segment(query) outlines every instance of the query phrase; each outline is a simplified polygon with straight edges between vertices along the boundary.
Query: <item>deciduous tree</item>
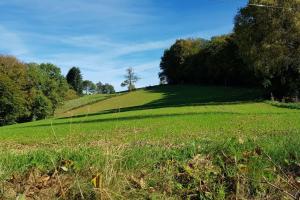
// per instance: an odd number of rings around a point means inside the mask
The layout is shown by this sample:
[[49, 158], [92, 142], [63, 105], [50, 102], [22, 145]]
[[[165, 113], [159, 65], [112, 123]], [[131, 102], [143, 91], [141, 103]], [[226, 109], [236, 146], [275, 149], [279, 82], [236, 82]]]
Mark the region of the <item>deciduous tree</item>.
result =
[[83, 88], [83, 91], [84, 89], [86, 95], [90, 93], [91, 94], [93, 94], [96, 90], [96, 86], [92, 81], [88, 80], [84, 80], [82, 84]]
[[128, 91], [131, 91], [135, 89], [135, 83], [140, 79], [135, 73], [132, 67], [131, 67], [127, 69], [126, 70], [126, 75], [124, 76], [125, 78], [124, 82], [121, 83], [122, 88], [123, 87], [126, 87], [127, 85]]
[[257, 76], [261, 77], [263, 86], [279, 98], [286, 96], [299, 96], [300, 80], [300, 6], [300, 1], [296, 0], [250, 0], [247, 6], [241, 9], [235, 19], [235, 26], [236, 40], [241, 50], [244, 60], [254, 69]]

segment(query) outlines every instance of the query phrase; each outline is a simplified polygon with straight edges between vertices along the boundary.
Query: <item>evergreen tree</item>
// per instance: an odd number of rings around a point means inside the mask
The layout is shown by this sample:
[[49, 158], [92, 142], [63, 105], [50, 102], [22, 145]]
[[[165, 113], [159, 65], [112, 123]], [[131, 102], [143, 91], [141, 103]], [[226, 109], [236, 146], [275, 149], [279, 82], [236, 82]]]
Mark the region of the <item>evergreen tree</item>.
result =
[[82, 82], [82, 77], [80, 69], [77, 67], [72, 67], [69, 71], [66, 77], [67, 81], [72, 88], [76, 91], [78, 95], [81, 95], [82, 93], [83, 88], [82, 84], [83, 80]]

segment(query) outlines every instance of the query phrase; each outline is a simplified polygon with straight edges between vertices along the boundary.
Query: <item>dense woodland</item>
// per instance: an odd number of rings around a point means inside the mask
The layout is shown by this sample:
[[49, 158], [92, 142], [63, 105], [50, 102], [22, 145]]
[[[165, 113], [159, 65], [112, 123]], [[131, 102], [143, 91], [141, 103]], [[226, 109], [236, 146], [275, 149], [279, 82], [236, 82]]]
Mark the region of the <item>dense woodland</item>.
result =
[[[161, 71], [159, 75], [162, 84], [207, 84], [212, 85], [235, 86], [262, 87], [270, 97], [298, 101], [300, 85], [300, 2], [296, 0], [266, 0], [260, 1], [250, 0], [248, 5], [236, 14], [234, 31], [230, 34], [213, 37], [209, 40], [199, 39], [179, 39], [170, 48], [165, 51], [160, 64]], [[84, 94], [103, 93], [114, 93], [115, 91], [112, 85], [99, 83], [95, 84], [88, 80], [83, 80], [80, 69], [76, 67], [72, 67], [65, 78], [61, 73], [60, 68], [52, 64], [23, 63], [13, 56], [0, 56], [0, 125], [43, 119], [52, 115], [57, 107], [65, 100], [71, 99]], [[125, 81], [122, 86], [128, 86], [129, 90], [138, 78], [133, 73], [131, 81]], [[270, 6], [263, 7], [251, 5], [259, 3], [263, 3]]]
[[96, 84], [90, 81], [82, 80], [82, 76], [79, 68], [75, 67], [71, 68], [66, 77], [61, 74], [60, 68], [50, 63], [42, 64], [31, 63], [27, 64], [20, 61], [16, 58], [12, 56], [0, 56], [0, 103], [1, 107], [0, 112], [0, 125], [13, 124], [11, 123], [22, 122], [43, 119], [53, 115], [55, 110], [63, 101], [75, 98], [82, 95], [85, 89], [86, 94], [101, 93], [105, 93], [107, 94], [115, 92], [113, 86], [109, 84], [103, 84], [100, 82]]
[[[269, 97], [271, 96], [280, 99], [287, 99], [293, 101], [297, 101], [299, 97], [300, 81], [300, 2], [295, 0], [266, 0], [260, 1], [254, 0], [250, 0], [248, 6], [240, 10], [235, 18], [235, 25], [233, 33], [227, 35], [217, 36], [208, 41], [201, 39], [185, 39], [177, 40], [170, 48], [165, 51], [160, 64], [161, 71], [159, 75], [162, 83], [177, 84], [193, 83], [200, 84], [214, 84], [228, 86], [247, 86], [260, 87], [264, 88]], [[258, 6], [262, 3], [268, 6]]]
[[170, 49], [166, 50], [162, 58], [160, 66], [162, 71], [159, 75], [162, 83], [177, 84], [205, 84], [231, 86], [257, 86], [257, 78], [251, 68], [247, 66], [239, 54], [239, 51], [233, 35], [226, 35], [214, 37], [209, 41], [201, 39], [182, 39], [178, 40], [172, 45]]

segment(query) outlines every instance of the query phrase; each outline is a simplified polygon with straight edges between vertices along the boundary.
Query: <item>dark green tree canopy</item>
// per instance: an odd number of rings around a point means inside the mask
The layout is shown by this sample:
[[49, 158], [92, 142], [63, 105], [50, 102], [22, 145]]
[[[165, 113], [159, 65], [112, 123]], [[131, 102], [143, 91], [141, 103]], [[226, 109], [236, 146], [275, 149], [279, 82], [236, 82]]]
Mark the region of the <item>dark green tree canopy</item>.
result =
[[[296, 0], [250, 0], [248, 5], [244, 8], [241, 9], [235, 19], [235, 26], [236, 40], [245, 61], [248, 65], [253, 67], [256, 75], [262, 79], [262, 85], [279, 98], [286, 96], [299, 96], [300, 80], [300, 14], [299, 10], [300, 6], [300, 1]], [[267, 5], [265, 6], [254, 6], [251, 4], [256, 4]]]
[[115, 92], [114, 86], [110, 84], [107, 83], [103, 84], [100, 82], [99, 81], [96, 85], [97, 89], [96, 87], [97, 93], [102, 94], [114, 94]]
[[107, 83], [103, 85], [103, 91], [102, 89], [103, 93], [104, 94], [114, 94], [115, 93], [115, 89], [114, 89], [113, 85]]
[[6, 76], [3, 76], [3, 74], [0, 74], [0, 127], [1, 125], [10, 124], [15, 122], [19, 119], [17, 118], [23, 117], [26, 113], [26, 103], [23, 95], [24, 95], [22, 91], [19, 86], [13, 80]]
[[103, 92], [103, 86], [104, 86], [102, 82], [100, 80], [97, 84], [96, 82], [96, 90], [98, 94], [102, 94]]
[[249, 85], [255, 83], [255, 78], [253, 73], [245, 64], [240, 56], [238, 47], [234, 40], [234, 34], [225, 35], [214, 37], [210, 40], [196, 39], [178, 40], [172, 45], [170, 49], [166, 50], [161, 60], [160, 69], [161, 67], [160, 79], [162, 83], [166, 82], [170, 84], [214, 84], [227, 86], [240, 85]]
[[300, 94], [300, 0], [249, 0], [248, 5], [240, 10], [235, 19], [235, 28], [232, 34], [214, 37], [208, 41], [191, 39], [181, 40], [177, 40], [170, 48], [165, 51], [160, 64], [161, 71], [159, 75], [161, 83], [178, 84], [187, 84], [191, 83], [204, 84], [214, 84], [228, 86], [246, 86], [263, 87], [271, 94], [280, 99], [287, 97], [293, 100], [297, 100]]
[[87, 94], [91, 94], [95, 93], [96, 89], [96, 86], [92, 81], [88, 80], [84, 80], [82, 83], [83, 91], [84, 89], [86, 96]]
[[200, 51], [201, 47], [205, 45], [206, 41], [202, 39], [189, 39], [185, 40], [181, 39], [175, 42], [170, 48], [170, 49], [165, 50], [164, 54], [161, 60], [160, 66], [161, 72], [159, 75], [161, 80], [167, 79], [165, 80], [170, 84], [186, 83], [185, 82], [185, 81], [189, 76], [189, 70], [187, 66], [188, 64], [191, 60], [192, 56], [196, 54]]
[[83, 79], [82, 81], [82, 75], [80, 69], [77, 67], [72, 67], [67, 74], [66, 78], [68, 83], [72, 88], [73, 89], [77, 92], [78, 95], [81, 95], [82, 93], [83, 88], [82, 83]]
[[0, 121], [0, 125], [10, 124], [17, 122], [23, 122], [38, 119], [43, 119], [53, 114], [56, 107], [63, 101], [69, 87], [68, 86], [67, 82], [58, 67], [52, 64], [39, 64], [33, 63], [25, 64], [13, 57], [9, 56], [0, 56]]
[[52, 103], [53, 111], [54, 113], [54, 109], [58, 106], [59, 103], [63, 101], [65, 94], [68, 89], [68, 85], [66, 80], [62, 74], [60, 68], [52, 64], [48, 63], [45, 64], [43, 63], [39, 65], [42, 75], [43, 73], [45, 84], [43, 90], [43, 94], [49, 98]]

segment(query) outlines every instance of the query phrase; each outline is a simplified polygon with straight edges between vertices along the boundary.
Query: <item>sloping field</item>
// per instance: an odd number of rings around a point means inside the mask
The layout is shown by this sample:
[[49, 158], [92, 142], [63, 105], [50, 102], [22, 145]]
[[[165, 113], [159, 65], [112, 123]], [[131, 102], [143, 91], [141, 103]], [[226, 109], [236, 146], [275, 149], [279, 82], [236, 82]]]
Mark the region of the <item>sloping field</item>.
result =
[[[217, 199], [243, 198], [262, 199], [281, 199], [297, 195], [297, 181], [300, 176], [300, 134], [300, 110], [281, 107], [263, 102], [259, 90], [235, 88], [187, 86], [160, 86], [137, 90], [136, 92], [120, 94], [91, 104], [72, 109], [68, 112], [59, 112], [56, 118], [0, 128], [0, 176], [4, 186], [0, 191], [4, 198], [11, 198], [18, 194], [24, 195], [29, 199], [39, 198], [46, 199], [64, 198], [69, 199], [139, 199]], [[33, 175], [38, 180], [32, 181]]]
[[88, 105], [96, 103], [114, 96], [115, 95], [103, 94], [97, 94], [93, 95], [90, 95], [84, 96], [80, 98], [74, 99], [64, 102], [64, 104], [59, 107], [55, 112], [55, 115], [61, 115], [67, 112], [69, 112], [75, 109], [77, 109], [81, 107], [88, 106]]
[[261, 96], [259, 91], [254, 89], [248, 89], [248, 90], [237, 88], [209, 87], [189, 86], [159, 86], [155, 87], [150, 87], [145, 89], [141, 89], [131, 93], [117, 94], [114, 98], [110, 98], [103, 101], [85, 106], [81, 106], [77, 109], [73, 109], [67, 113], [58, 113], [58, 116], [69, 116], [84, 115], [106, 111], [119, 111], [136, 110], [169, 107], [177, 107], [181, 106], [226, 103], [236, 103], [239, 101], [251, 101]]

